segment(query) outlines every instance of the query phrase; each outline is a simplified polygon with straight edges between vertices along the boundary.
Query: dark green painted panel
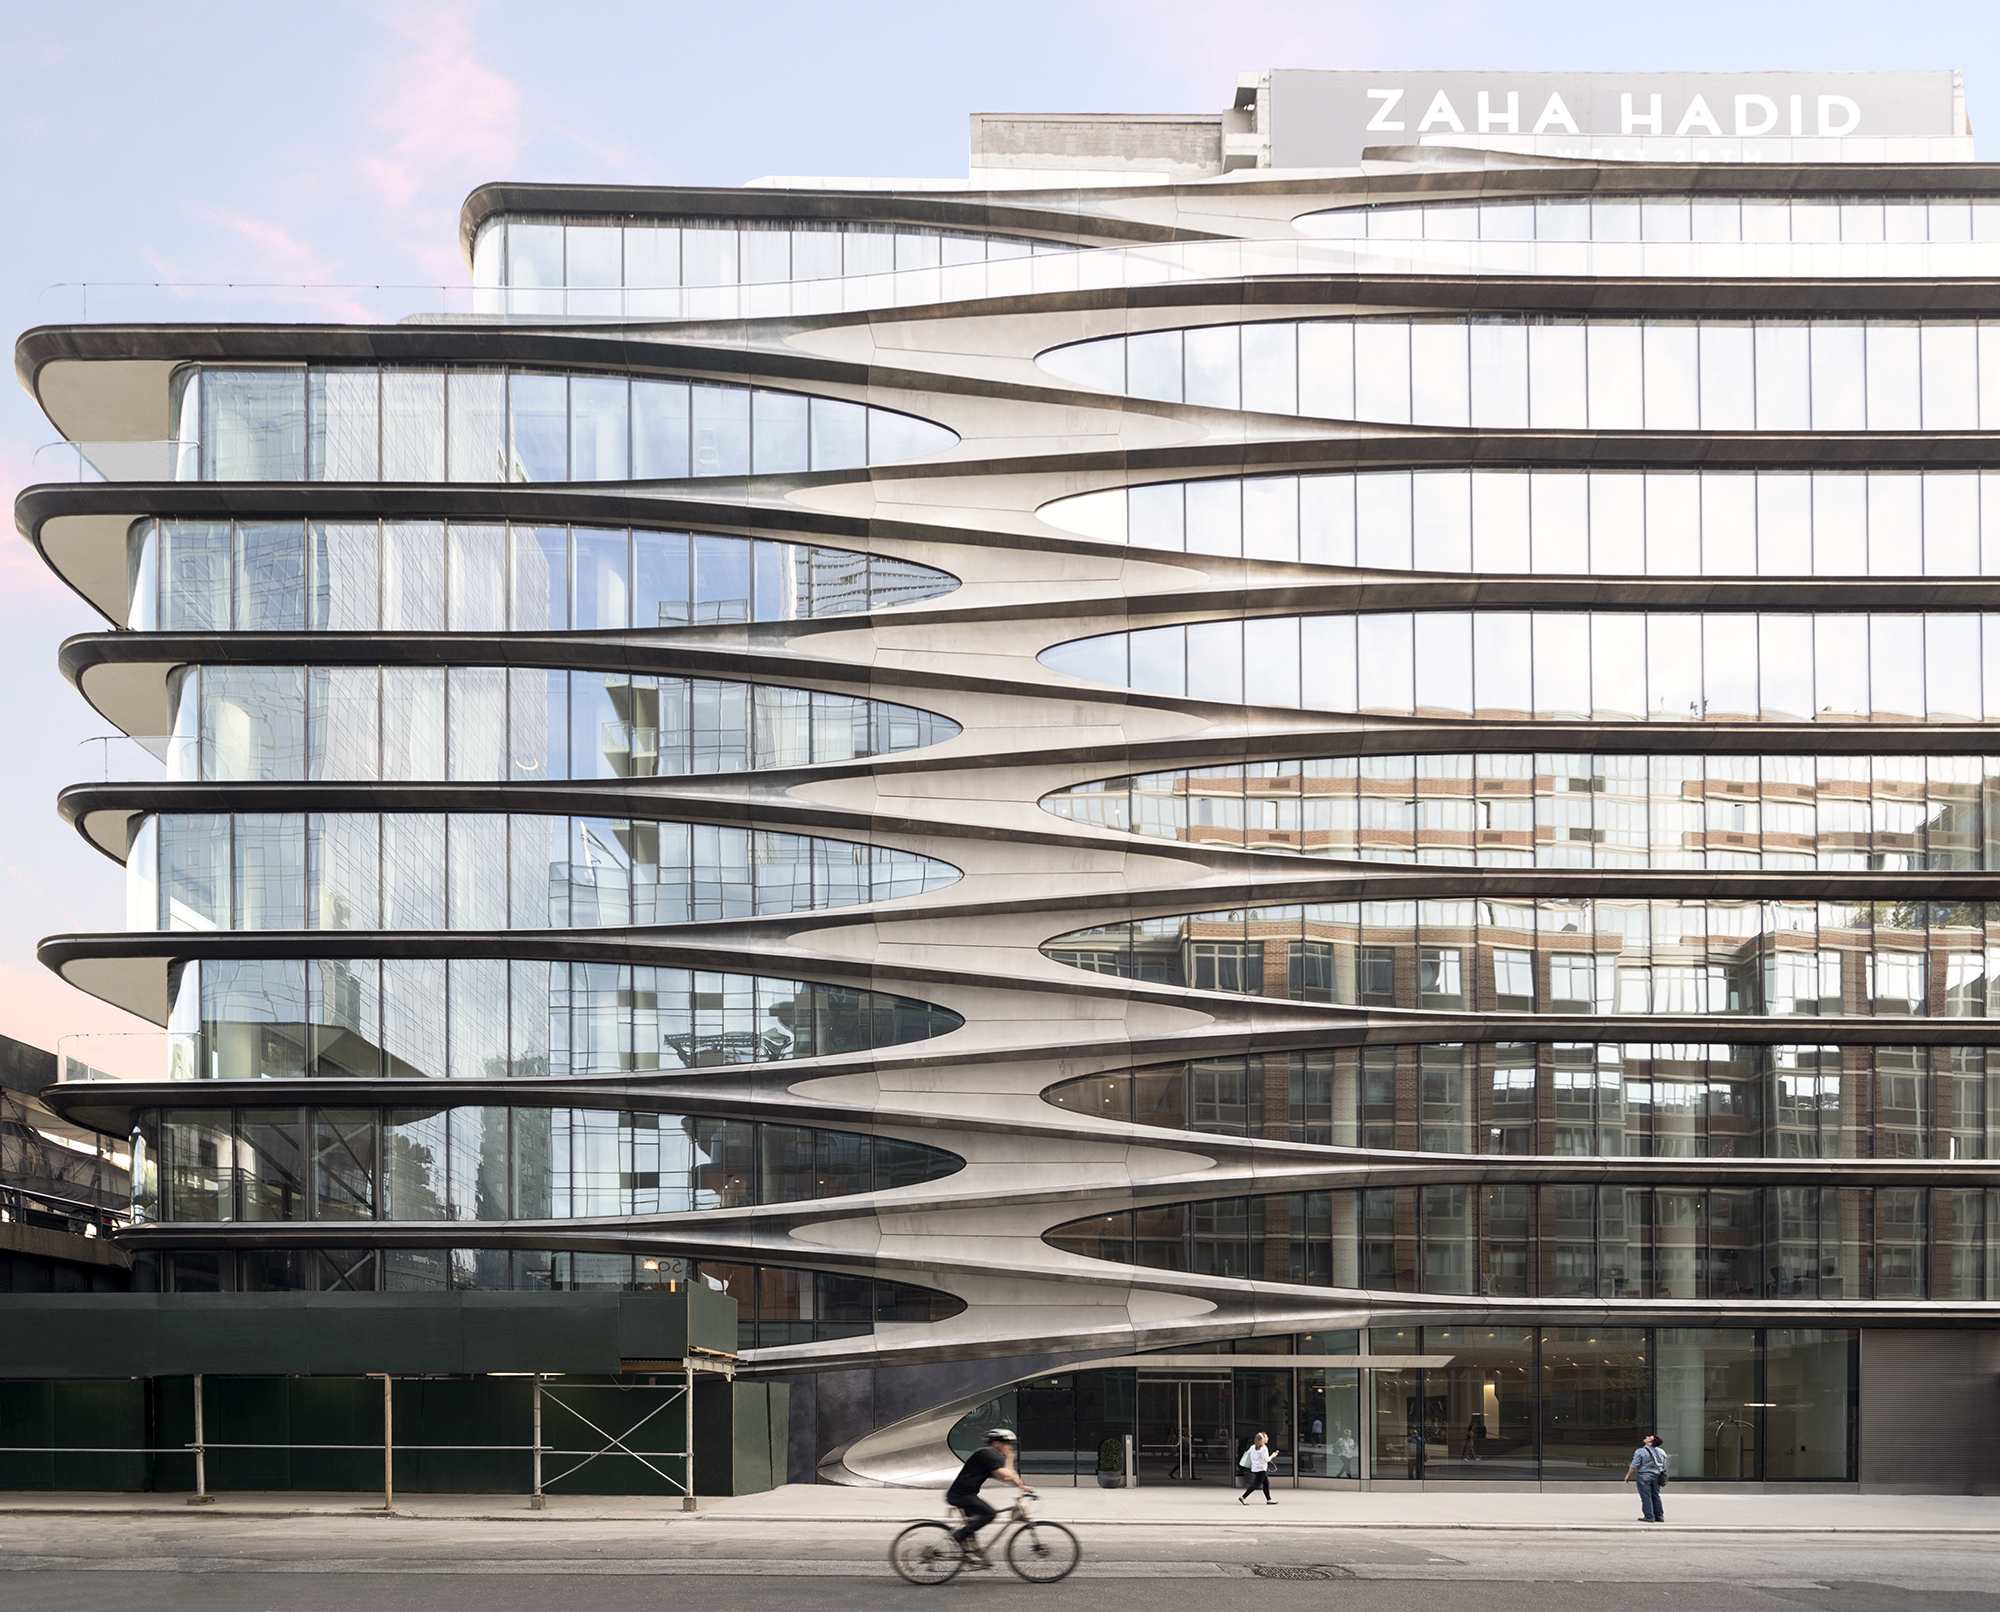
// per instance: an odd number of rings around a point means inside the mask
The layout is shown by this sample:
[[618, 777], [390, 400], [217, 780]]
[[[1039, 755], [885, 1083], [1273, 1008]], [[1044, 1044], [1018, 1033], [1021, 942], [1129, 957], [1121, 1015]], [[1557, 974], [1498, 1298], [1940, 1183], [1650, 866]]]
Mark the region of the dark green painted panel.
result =
[[147, 1383], [137, 1379], [0, 1382], [0, 1446], [72, 1446], [56, 1454], [0, 1454], [0, 1489], [37, 1491], [60, 1490], [131, 1492], [148, 1488], [151, 1462], [141, 1451], [147, 1443]]
[[764, 1408], [764, 1434], [760, 1480], [752, 1487], [739, 1487], [736, 1492], [741, 1494], [766, 1492], [784, 1484], [788, 1477], [791, 1385], [787, 1382], [773, 1381], [742, 1386], [761, 1392]]
[[[128, 1449], [145, 1444], [145, 1384], [141, 1379], [124, 1379], [58, 1382], [53, 1385], [53, 1426], [60, 1431], [54, 1442], [75, 1444], [86, 1449]], [[140, 1454], [78, 1453], [57, 1455], [53, 1475], [57, 1490], [144, 1490], [148, 1477], [146, 1459]]]
[[[310, 1324], [302, 1294], [172, 1294], [158, 1296], [155, 1347], [160, 1368], [171, 1371], [258, 1374], [307, 1370]], [[261, 1301], [245, 1304], [243, 1298]]]
[[359, 1450], [295, 1449], [290, 1453], [289, 1488], [310, 1491], [367, 1490], [381, 1483], [383, 1463], [381, 1454], [383, 1394], [381, 1381], [363, 1378], [306, 1377], [287, 1380], [288, 1414], [294, 1437], [319, 1445], [363, 1445]]
[[[621, 1360], [679, 1359], [693, 1342], [719, 1352], [734, 1348], [737, 1306], [726, 1296], [703, 1287], [666, 1294], [448, 1294], [0, 1295], [0, 1380], [0, 1404], [0, 1445], [70, 1445], [61, 1455], [0, 1455], [0, 1488], [191, 1491], [194, 1483], [192, 1371], [201, 1368], [209, 1489], [380, 1492], [382, 1385], [364, 1372], [397, 1373], [395, 1392], [396, 1487], [409, 1492], [526, 1493], [532, 1485], [532, 1380], [498, 1373], [549, 1372], [543, 1443], [581, 1453], [549, 1458], [544, 1487], [554, 1494], [663, 1494], [675, 1492], [684, 1470], [685, 1406], [656, 1390], [680, 1379], [619, 1375]], [[753, 1492], [771, 1483], [771, 1451], [784, 1449], [784, 1410], [774, 1412], [770, 1387], [698, 1378], [696, 1474], [705, 1493]], [[83, 1445], [173, 1453], [85, 1455]], [[615, 1436], [636, 1452], [593, 1455]]]
[[[18, 1450], [45, 1448], [55, 1442], [53, 1412], [55, 1384], [48, 1382], [0, 1381], [0, 1444]], [[0, 1490], [42, 1490], [54, 1489], [54, 1456], [34, 1453], [0, 1453]]]
[[789, 1425], [789, 1384], [779, 1383], [730, 1383], [718, 1378], [697, 1379], [696, 1410], [696, 1480], [699, 1494], [719, 1496], [762, 1493], [784, 1481]]
[[[207, 1377], [203, 1383], [204, 1435], [210, 1445], [206, 1460], [207, 1485], [212, 1491], [276, 1491], [291, 1488], [289, 1447], [294, 1436], [285, 1378], [225, 1378]], [[226, 1448], [232, 1445], [274, 1445], [278, 1448]], [[312, 1437], [312, 1430], [301, 1429], [296, 1436]]]
[[0, 1377], [20, 1378], [154, 1376], [156, 1294], [13, 1294], [0, 1296]]
[[[381, 1491], [382, 1394], [377, 1378], [205, 1377], [202, 1389], [210, 1491]], [[543, 1401], [543, 1442], [573, 1454], [546, 1457], [545, 1488], [552, 1494], [673, 1494], [682, 1478], [685, 1409], [670, 1392], [678, 1378], [575, 1373], [554, 1379]], [[532, 1381], [521, 1376], [401, 1380], [395, 1383], [395, 1486], [403, 1492], [521, 1494], [531, 1489]], [[182, 1448], [193, 1439], [192, 1377], [144, 1380], [0, 1382], [0, 1443]], [[782, 1479], [788, 1417], [788, 1386], [699, 1377], [696, 1402], [697, 1491], [710, 1495], [758, 1493]], [[93, 1455], [0, 1456], [0, 1489], [190, 1492], [195, 1484], [193, 1455]], [[615, 1437], [637, 1454], [597, 1453]]]
[[[531, 1456], [526, 1448], [507, 1450], [492, 1447], [502, 1445], [529, 1446], [532, 1424], [532, 1382], [518, 1378], [474, 1378], [453, 1380], [401, 1381], [395, 1384], [396, 1485], [409, 1493], [471, 1493], [524, 1494], [531, 1491]], [[370, 1485], [380, 1488], [379, 1458]], [[419, 1449], [414, 1446], [473, 1446], [453, 1449]]]
[[201, 1372], [216, 1376], [435, 1374], [520, 1371], [616, 1373], [622, 1360], [679, 1358], [692, 1322], [696, 1343], [718, 1350], [734, 1349], [736, 1301], [702, 1286], [676, 1293], [590, 1294], [469, 1293], [0, 1295], [0, 1378], [167, 1377]]
[[464, 1371], [461, 1295], [382, 1294], [310, 1295], [307, 1307], [310, 1323], [307, 1359], [290, 1369], [331, 1376]]
[[[543, 1403], [544, 1444], [550, 1448], [587, 1452], [603, 1449], [613, 1435], [647, 1459], [615, 1453], [587, 1459], [577, 1455], [545, 1456], [544, 1490], [551, 1494], [675, 1494], [684, 1482], [685, 1404], [676, 1392], [678, 1376], [645, 1377], [575, 1376], [551, 1384]], [[705, 1452], [697, 1431], [697, 1479]]]
[[510, 1372], [544, 1370], [616, 1372], [619, 1367], [618, 1341], [622, 1311], [616, 1294], [495, 1294], [465, 1294], [462, 1327], [465, 1369], [474, 1372]]
[[761, 1493], [769, 1487], [769, 1397], [762, 1384], [745, 1384], [735, 1395], [735, 1413], [730, 1494]]
[[[694, 1347], [734, 1355], [738, 1350], [737, 1304], [734, 1299], [703, 1284], [697, 1284], [676, 1294], [637, 1294], [624, 1296], [626, 1302], [680, 1298], [685, 1301], [684, 1319], [679, 1324]], [[633, 1358], [633, 1351], [627, 1351], [627, 1358]], [[669, 1353], [679, 1354], [677, 1347]]]
[[[193, 1440], [193, 1379], [189, 1376], [163, 1376], [152, 1381], [151, 1444], [160, 1451], [181, 1450]], [[195, 1468], [192, 1454], [161, 1454], [154, 1457], [152, 1488], [157, 1492], [182, 1493], [194, 1490]]]
[[696, 1384], [695, 1413], [696, 1451], [696, 1487], [699, 1494], [728, 1495], [734, 1492], [735, 1450], [733, 1384], [718, 1377], [701, 1377]]

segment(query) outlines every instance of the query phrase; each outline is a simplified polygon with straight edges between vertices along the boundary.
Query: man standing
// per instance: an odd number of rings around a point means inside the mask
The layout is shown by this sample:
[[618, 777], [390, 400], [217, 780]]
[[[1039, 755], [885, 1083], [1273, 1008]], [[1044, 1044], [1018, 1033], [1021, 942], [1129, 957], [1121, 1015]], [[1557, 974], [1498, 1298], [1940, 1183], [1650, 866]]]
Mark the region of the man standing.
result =
[[1634, 1453], [1626, 1474], [1626, 1480], [1636, 1482], [1643, 1512], [1637, 1520], [1644, 1522], [1660, 1522], [1664, 1520], [1661, 1493], [1666, 1479], [1667, 1457], [1656, 1434], [1647, 1433]]
[[968, 1521], [952, 1535], [964, 1546], [970, 1566], [980, 1571], [993, 1565], [977, 1542], [978, 1531], [995, 1519], [995, 1510], [980, 1497], [979, 1490], [989, 1478], [998, 1478], [1011, 1483], [1025, 1494], [1033, 1494], [1016, 1472], [1013, 1462], [1014, 1430], [997, 1427], [986, 1432], [987, 1445], [971, 1453], [946, 1494], [947, 1503], [963, 1512]]

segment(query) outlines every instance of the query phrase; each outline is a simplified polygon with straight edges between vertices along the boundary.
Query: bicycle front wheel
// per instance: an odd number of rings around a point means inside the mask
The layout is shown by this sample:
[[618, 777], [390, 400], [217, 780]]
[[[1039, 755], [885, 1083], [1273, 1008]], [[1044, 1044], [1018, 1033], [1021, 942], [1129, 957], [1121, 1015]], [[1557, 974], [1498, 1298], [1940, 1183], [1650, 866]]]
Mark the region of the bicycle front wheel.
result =
[[1025, 1524], [1010, 1538], [1007, 1547], [1008, 1564], [1021, 1578], [1038, 1583], [1051, 1583], [1061, 1580], [1074, 1570], [1080, 1559], [1080, 1546], [1072, 1532], [1060, 1524], [1039, 1521]]
[[945, 1583], [957, 1575], [964, 1565], [964, 1552], [947, 1524], [927, 1521], [913, 1524], [899, 1534], [890, 1547], [889, 1559], [899, 1575], [912, 1584], [925, 1586]]

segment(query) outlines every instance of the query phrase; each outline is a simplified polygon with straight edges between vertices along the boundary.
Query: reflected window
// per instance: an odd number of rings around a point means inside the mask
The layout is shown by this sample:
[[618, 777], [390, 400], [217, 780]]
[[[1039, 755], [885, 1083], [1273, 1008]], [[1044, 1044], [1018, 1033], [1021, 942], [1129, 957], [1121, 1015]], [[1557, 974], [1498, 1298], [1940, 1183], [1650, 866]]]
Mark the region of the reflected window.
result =
[[956, 578], [931, 568], [862, 553], [722, 535], [557, 527], [530, 528], [434, 522], [230, 523], [146, 520], [131, 528], [131, 619], [148, 630], [278, 632], [375, 630], [472, 632], [602, 630], [757, 620], [795, 620], [865, 612], [942, 596], [959, 586]]
[[[1477, 317], [1369, 318], [1301, 323], [1289, 357], [1269, 337], [1287, 326], [1218, 325], [1097, 339], [1043, 351], [1037, 363], [1064, 380], [1134, 396], [1235, 410], [1241, 403], [1245, 349], [1258, 354], [1253, 379], [1267, 411], [1433, 426], [1518, 427], [1518, 388], [1504, 384], [1473, 387], [1472, 333], [1511, 328], [1524, 355], [1530, 427], [1540, 429], [1891, 430], [1992, 428], [1974, 395], [1979, 327], [1968, 322], [1815, 320], [1810, 323], [1811, 397], [1801, 396], [1796, 381], [1796, 342], [1766, 344], [1774, 382], [1760, 386], [1754, 325], [1744, 318], [1642, 323], [1483, 315]], [[1633, 362], [1655, 332], [1683, 331], [1694, 350], [1669, 357], [1662, 341], [1659, 365]], [[1481, 369], [1491, 367], [1491, 335], [1481, 343]], [[1536, 207], [1538, 216], [1556, 217], [1565, 205]], [[1926, 363], [1938, 378], [1933, 387], [1919, 381]], [[1295, 386], [1272, 374], [1274, 366], [1289, 373]]]
[[948, 1034], [963, 1022], [945, 1007], [878, 992], [749, 976], [603, 964], [515, 961], [502, 970], [487, 959], [394, 958], [385, 960], [208, 960], [178, 964], [168, 1038], [171, 1079], [275, 1079], [334, 1072], [425, 1079], [457, 1074], [538, 1076], [720, 1066], [828, 1056], [900, 1046]]
[[[807, 429], [811, 400], [801, 395], [720, 383], [637, 380], [593, 374], [573, 378], [563, 374], [464, 367], [436, 370], [276, 367], [255, 369], [190, 368], [176, 381], [179, 413], [168, 429], [185, 442], [190, 426], [199, 431], [198, 451], [185, 474], [209, 481], [377, 481], [550, 482], [747, 474], [785, 474], [895, 462], [942, 452], [959, 439], [943, 425], [869, 405], [847, 404], [861, 415], [859, 437], [836, 410], [819, 434]], [[561, 290], [531, 294], [561, 301]]]

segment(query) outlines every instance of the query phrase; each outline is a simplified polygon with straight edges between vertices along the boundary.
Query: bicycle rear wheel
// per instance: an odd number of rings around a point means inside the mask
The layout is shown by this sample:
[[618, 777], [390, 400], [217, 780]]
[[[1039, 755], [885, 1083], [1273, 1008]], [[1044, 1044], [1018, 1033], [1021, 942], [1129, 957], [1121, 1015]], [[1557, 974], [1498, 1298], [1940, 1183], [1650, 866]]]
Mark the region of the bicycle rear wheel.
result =
[[939, 1522], [926, 1521], [913, 1524], [899, 1534], [890, 1546], [889, 1559], [900, 1576], [912, 1584], [925, 1586], [945, 1583], [957, 1575], [965, 1563], [964, 1552], [947, 1525]]
[[1038, 1521], [1024, 1524], [1008, 1541], [1007, 1556], [1010, 1567], [1022, 1578], [1036, 1583], [1052, 1583], [1064, 1578], [1075, 1569], [1080, 1559], [1080, 1546], [1072, 1532], [1060, 1524]]

